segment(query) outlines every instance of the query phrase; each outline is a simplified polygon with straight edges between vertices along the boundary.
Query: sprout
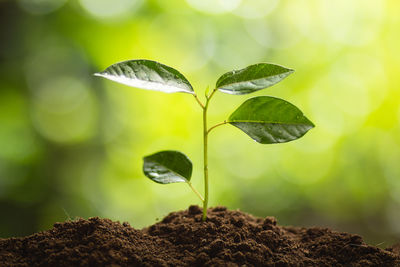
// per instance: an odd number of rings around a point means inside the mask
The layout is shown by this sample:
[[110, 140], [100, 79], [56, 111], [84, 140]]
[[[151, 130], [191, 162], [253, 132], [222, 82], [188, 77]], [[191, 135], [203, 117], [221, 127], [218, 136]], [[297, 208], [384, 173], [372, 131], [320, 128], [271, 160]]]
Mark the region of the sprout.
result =
[[205, 93], [205, 103], [200, 100], [187, 79], [178, 71], [170, 67], [154, 61], [146, 60], [129, 60], [112, 65], [102, 72], [94, 74], [113, 81], [137, 88], [160, 91], [168, 93], [182, 92], [193, 95], [203, 112], [203, 147], [204, 197], [193, 187], [190, 181], [193, 167], [189, 158], [181, 152], [170, 150], [163, 151], [144, 157], [143, 172], [150, 179], [158, 183], [164, 184], [186, 182], [203, 203], [203, 222], [207, 217], [207, 210], [209, 197], [208, 184], [208, 136], [213, 129], [226, 124], [230, 124], [240, 129], [258, 143], [265, 144], [282, 143], [291, 141], [301, 137], [314, 127], [313, 123], [305, 117], [297, 107], [286, 101], [278, 98], [267, 96], [259, 96], [248, 99], [231, 114], [228, 119], [208, 128], [207, 121], [207, 113], [210, 102], [214, 94], [218, 91], [229, 94], [239, 95], [252, 93], [271, 86], [281, 81], [294, 71], [278, 65], [267, 63], [262, 63], [251, 65], [243, 69], [227, 72], [219, 78], [213, 90], [207, 89]]

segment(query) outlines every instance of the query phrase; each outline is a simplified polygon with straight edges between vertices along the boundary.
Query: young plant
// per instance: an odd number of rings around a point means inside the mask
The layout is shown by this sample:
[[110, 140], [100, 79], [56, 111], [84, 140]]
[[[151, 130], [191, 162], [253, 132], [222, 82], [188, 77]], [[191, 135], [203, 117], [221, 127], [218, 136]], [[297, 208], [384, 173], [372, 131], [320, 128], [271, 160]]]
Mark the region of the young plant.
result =
[[186, 155], [177, 151], [166, 150], [144, 157], [143, 171], [146, 176], [155, 182], [163, 184], [186, 182], [203, 203], [203, 220], [207, 219], [207, 210], [209, 198], [208, 187], [209, 182], [208, 171], [208, 136], [213, 129], [222, 125], [230, 124], [240, 129], [257, 142], [263, 144], [284, 143], [300, 138], [314, 126], [297, 107], [286, 101], [278, 98], [267, 96], [259, 96], [248, 99], [231, 114], [228, 119], [211, 127], [207, 123], [207, 113], [210, 101], [217, 91], [224, 93], [236, 95], [249, 94], [276, 84], [291, 74], [294, 70], [277, 65], [266, 63], [251, 65], [243, 69], [227, 72], [217, 80], [215, 88], [210, 92], [206, 89], [205, 96], [205, 103], [200, 100], [187, 79], [178, 71], [170, 67], [154, 61], [146, 60], [130, 60], [111, 65], [102, 72], [94, 74], [113, 81], [137, 88], [160, 91], [168, 93], [182, 92], [192, 95], [203, 111], [203, 143], [204, 193], [204, 198], [192, 185], [190, 181], [192, 173], [192, 163]]

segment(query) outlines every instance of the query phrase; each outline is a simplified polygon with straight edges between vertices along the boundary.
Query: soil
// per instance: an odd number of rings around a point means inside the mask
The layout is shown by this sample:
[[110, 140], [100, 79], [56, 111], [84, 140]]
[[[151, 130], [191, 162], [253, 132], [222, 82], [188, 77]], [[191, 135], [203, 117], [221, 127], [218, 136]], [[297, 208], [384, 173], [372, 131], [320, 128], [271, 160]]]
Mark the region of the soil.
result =
[[114, 222], [108, 219], [94, 218], [56, 223], [52, 229], [25, 237], [18, 238], [0, 239], [0, 266], [392, 266], [400, 266], [399, 248], [395, 247], [385, 250], [365, 244], [360, 236], [346, 233], [336, 232], [326, 228], [304, 228], [279, 226], [273, 217], [257, 218], [240, 211], [231, 211], [223, 207], [210, 208], [206, 223], [201, 221], [201, 209], [197, 206], [191, 206], [188, 210], [171, 213], [161, 221], [147, 228], [140, 230], [134, 229], [127, 223]]

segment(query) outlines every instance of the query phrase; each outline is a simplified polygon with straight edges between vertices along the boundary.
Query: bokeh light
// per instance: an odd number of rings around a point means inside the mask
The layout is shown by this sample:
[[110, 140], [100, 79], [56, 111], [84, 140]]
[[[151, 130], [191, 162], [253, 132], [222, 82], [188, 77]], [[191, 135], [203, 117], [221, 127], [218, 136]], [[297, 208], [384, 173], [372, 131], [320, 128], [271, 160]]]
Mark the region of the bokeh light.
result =
[[119, 20], [122, 18], [126, 18], [131, 15], [137, 8], [139, 8], [143, 1], [144, 0], [115, 0], [111, 1], [105, 0], [80, 0], [81, 6], [91, 15], [96, 18], [101, 19], [115, 19]]
[[33, 98], [32, 105], [32, 117], [35, 127], [39, 133], [50, 140], [57, 142], [66, 143], [81, 142], [93, 136], [96, 123], [96, 107], [93, 97], [90, 93], [85, 84], [71, 77], [54, 77], [42, 85], [42, 87], [36, 88]]
[[366, 3], [360, 6], [357, 1], [350, 2], [343, 0], [333, 2], [325, 0], [326, 1], [319, 1], [321, 17], [325, 26], [333, 40], [339, 42], [346, 44], [359, 46], [367, 44], [377, 38], [380, 30], [384, 12], [384, 1]]
[[50, 13], [62, 7], [67, 1], [68, 0], [17, 0], [17, 1], [21, 8], [25, 10], [27, 12], [36, 15], [42, 15]]
[[194, 8], [200, 11], [212, 14], [220, 14], [232, 11], [233, 10], [238, 7], [241, 1], [242, 0], [190, 0], [186, 0], [187, 3]]
[[266, 16], [272, 12], [277, 6], [280, 0], [262, 1], [242, 0], [239, 5], [238, 5], [234, 11], [234, 14], [236, 14], [242, 17], [252, 19], [262, 18]]

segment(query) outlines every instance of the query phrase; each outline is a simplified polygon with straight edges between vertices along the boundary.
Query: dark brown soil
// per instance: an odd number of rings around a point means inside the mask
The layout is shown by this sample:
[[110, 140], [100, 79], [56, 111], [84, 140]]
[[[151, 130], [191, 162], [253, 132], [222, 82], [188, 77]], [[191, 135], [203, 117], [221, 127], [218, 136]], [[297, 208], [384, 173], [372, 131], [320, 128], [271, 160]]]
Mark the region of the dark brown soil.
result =
[[56, 223], [52, 229], [23, 238], [0, 239], [0, 266], [392, 266], [400, 266], [400, 255], [393, 249], [385, 250], [365, 244], [360, 236], [337, 232], [324, 228], [302, 228], [277, 226], [274, 217], [257, 218], [239, 211], [230, 211], [223, 207], [217, 207], [209, 210], [207, 222], [201, 222], [201, 209], [192, 205], [188, 210], [171, 213], [160, 222], [142, 230], [136, 230], [127, 223], [122, 224], [107, 219], [93, 218], [86, 220], [81, 219], [62, 223]]

